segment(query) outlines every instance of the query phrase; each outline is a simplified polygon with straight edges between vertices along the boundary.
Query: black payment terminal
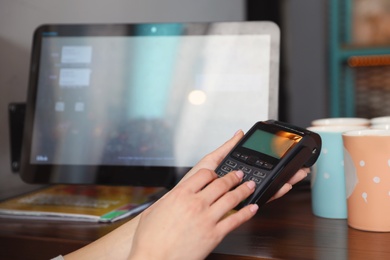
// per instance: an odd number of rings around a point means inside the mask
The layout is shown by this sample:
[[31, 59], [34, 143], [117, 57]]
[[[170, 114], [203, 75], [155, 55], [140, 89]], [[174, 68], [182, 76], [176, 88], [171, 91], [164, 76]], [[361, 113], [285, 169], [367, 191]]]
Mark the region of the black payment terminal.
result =
[[256, 188], [253, 194], [237, 206], [236, 209], [240, 209], [244, 206], [255, 203], [261, 206], [267, 202], [300, 168], [312, 166], [316, 161], [320, 153], [321, 147], [321, 139], [319, 135], [306, 129], [275, 120], [259, 121], [253, 126], [223, 160], [221, 164], [216, 168], [215, 172], [221, 177], [234, 170], [242, 170], [244, 174], [243, 182], [253, 180], [256, 184]]

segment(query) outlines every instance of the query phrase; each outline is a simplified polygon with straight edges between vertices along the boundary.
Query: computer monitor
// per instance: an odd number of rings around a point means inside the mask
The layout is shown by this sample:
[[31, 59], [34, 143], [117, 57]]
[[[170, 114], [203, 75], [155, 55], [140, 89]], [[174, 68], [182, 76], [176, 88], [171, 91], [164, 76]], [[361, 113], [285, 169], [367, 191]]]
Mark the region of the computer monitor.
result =
[[41, 26], [34, 32], [20, 174], [23, 180], [29, 183], [94, 184], [150, 186], [169, 186], [175, 183], [204, 156], [225, 142], [238, 129], [248, 130], [256, 121], [277, 117], [278, 98], [279, 28], [272, 22], [215, 22], [211, 23], [154, 23], [132, 24], [51, 24]]

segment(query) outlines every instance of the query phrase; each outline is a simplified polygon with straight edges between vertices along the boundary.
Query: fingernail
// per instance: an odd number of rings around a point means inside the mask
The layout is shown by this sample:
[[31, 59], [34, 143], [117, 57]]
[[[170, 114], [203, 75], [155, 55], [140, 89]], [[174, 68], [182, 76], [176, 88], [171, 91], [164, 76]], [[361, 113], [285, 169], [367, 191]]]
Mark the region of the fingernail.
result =
[[256, 185], [254, 181], [249, 181], [245, 184], [251, 189], [254, 189]]
[[257, 212], [257, 211], [259, 207], [257, 204], [252, 204], [251, 206], [250, 204], [249, 210], [254, 213]]
[[244, 175], [244, 173], [240, 170], [239, 170], [235, 172], [237, 177], [240, 179], [242, 179]]
[[240, 130], [236, 131], [234, 135], [235, 136], [236, 136], [242, 132], [241, 128]]

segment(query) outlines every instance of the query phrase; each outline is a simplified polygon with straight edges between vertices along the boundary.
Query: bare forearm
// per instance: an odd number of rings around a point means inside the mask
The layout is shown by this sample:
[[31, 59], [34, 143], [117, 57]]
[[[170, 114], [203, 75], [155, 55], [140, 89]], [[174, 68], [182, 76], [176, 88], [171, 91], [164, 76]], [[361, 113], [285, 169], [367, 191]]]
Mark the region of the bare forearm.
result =
[[65, 256], [65, 260], [82, 259], [92, 259], [96, 260], [103, 259], [127, 259], [130, 253], [133, 241], [133, 237], [139, 221], [139, 216], [137, 216], [132, 219], [103, 237], [80, 249], [69, 254]]

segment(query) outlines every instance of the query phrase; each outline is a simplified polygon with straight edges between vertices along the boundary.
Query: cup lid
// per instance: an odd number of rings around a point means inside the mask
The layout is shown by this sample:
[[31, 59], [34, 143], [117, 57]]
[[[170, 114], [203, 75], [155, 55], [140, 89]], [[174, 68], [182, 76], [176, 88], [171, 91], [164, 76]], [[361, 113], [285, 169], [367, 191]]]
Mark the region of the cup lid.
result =
[[315, 132], [329, 132], [340, 133], [348, 131], [357, 130], [366, 129], [369, 127], [362, 125], [321, 125], [317, 126], [311, 126], [306, 128], [309, 130]]
[[370, 121], [372, 125], [383, 124], [390, 124], [390, 116], [384, 116], [380, 117], [376, 117], [371, 119]]
[[311, 123], [313, 126], [328, 125], [368, 125], [370, 124], [370, 120], [365, 118], [349, 117], [341, 117], [339, 118], [326, 118], [313, 120]]
[[369, 129], [365, 129], [349, 131], [343, 133], [343, 136], [390, 136], [390, 130], [380, 129], [371, 129], [367, 128]]
[[390, 130], [390, 122], [387, 124], [375, 124], [370, 126], [370, 128], [375, 129], [377, 129]]

